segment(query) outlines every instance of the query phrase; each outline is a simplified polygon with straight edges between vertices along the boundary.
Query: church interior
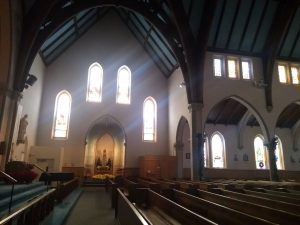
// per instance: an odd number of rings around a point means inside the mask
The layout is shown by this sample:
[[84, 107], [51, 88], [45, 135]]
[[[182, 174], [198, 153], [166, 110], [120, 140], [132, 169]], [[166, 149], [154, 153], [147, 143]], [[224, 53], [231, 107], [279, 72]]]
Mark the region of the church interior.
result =
[[[88, 210], [79, 204], [88, 204], [96, 198], [110, 202], [115, 211], [107, 224], [300, 224], [300, 0], [102, 0], [0, 0], [0, 51], [1, 57], [0, 130], [0, 225], [23, 219], [23, 224], [38, 224], [56, 209], [57, 205], [69, 198], [79, 199], [73, 211]], [[30, 198], [36, 195], [35, 203], [20, 203], [26, 198], [13, 195], [13, 191], [25, 194], [26, 184], [35, 185], [42, 183], [35, 194], [30, 193]], [[39, 219], [33, 218], [27, 208], [34, 210], [39, 207]], [[63, 220], [63, 224], [81, 224], [76, 216], [73, 222]], [[12, 212], [18, 212], [14, 217]]]

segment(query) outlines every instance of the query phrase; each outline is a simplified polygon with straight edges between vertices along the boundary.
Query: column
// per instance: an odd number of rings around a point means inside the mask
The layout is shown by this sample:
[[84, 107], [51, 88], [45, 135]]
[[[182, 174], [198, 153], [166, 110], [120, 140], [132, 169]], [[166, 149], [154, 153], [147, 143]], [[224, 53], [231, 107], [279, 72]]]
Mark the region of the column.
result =
[[202, 112], [203, 104], [201, 103], [191, 103], [188, 108], [191, 114], [191, 174], [192, 180], [201, 180], [203, 176], [203, 150], [202, 119]]
[[269, 164], [270, 170], [269, 168], [270, 176], [270, 180], [273, 181], [279, 181], [278, 172], [276, 163], [276, 159], [275, 152], [277, 144], [277, 139], [275, 136], [274, 139], [273, 137], [269, 143], [265, 143], [266, 148], [267, 147], [269, 159]]

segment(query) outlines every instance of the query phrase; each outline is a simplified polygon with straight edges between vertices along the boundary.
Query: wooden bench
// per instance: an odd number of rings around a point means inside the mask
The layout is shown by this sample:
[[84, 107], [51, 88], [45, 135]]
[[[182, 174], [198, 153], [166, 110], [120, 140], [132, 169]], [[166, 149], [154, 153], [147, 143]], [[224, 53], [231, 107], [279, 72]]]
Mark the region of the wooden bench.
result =
[[[222, 195], [201, 190], [198, 190], [198, 197], [205, 199], [212, 202], [237, 210], [262, 219], [267, 220], [274, 223], [285, 225], [299, 225], [300, 223], [300, 216], [290, 213], [272, 208], [236, 199], [231, 198], [226, 196], [222, 196]], [[216, 188], [215, 192], [219, 192], [218, 188], [217, 190]]]
[[300, 214], [300, 207], [299, 205], [283, 202], [269, 199], [257, 196], [253, 196], [241, 193], [226, 190], [222, 190], [220, 189], [218, 193], [228, 197], [244, 201], [257, 204], [284, 211], [289, 212], [296, 214]]
[[136, 188], [142, 187], [141, 186], [140, 184], [130, 180], [126, 178], [124, 178], [123, 181], [123, 186], [125, 195], [126, 195], [131, 202], [135, 202], [135, 192]]
[[151, 181], [140, 178], [138, 178], [138, 182], [142, 187], [149, 188], [154, 191], [160, 193], [161, 189], [159, 184]]
[[242, 224], [247, 225], [257, 225], [276, 224], [241, 212], [216, 203], [205, 200], [177, 190], [171, 190], [172, 194], [172, 200], [181, 205], [195, 212], [196, 213], [201, 215], [219, 224], [228, 225], [238, 225]]
[[150, 189], [142, 188], [144, 189], [137, 189], [138, 198], [143, 199], [143, 203], [138, 204], [140, 212], [148, 218], [152, 223], [156, 225], [165, 224], [175, 224], [202, 225], [206, 225], [217, 224], [210, 220], [193, 212], [190, 210], [178, 204], [159, 194], [155, 192]]
[[282, 196], [275, 194], [271, 194], [264, 192], [264, 189], [253, 189], [256, 191], [250, 190], [248, 190], [244, 189], [243, 191], [244, 193], [249, 195], [258, 196], [273, 200], [281, 201], [293, 204], [300, 204], [300, 199], [298, 199]]
[[147, 225], [151, 224], [152, 225], [152, 223], [142, 216], [142, 215], [136, 208], [126, 197], [118, 187], [117, 190], [117, 202], [115, 210], [115, 216], [118, 220], [120, 225]]

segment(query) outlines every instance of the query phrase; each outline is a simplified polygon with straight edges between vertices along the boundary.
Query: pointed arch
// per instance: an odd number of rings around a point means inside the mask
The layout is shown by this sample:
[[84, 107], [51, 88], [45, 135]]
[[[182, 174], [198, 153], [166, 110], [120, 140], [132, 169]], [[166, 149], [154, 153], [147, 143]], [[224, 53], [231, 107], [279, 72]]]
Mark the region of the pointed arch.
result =
[[155, 100], [153, 97], [149, 96], [144, 100], [143, 107], [143, 141], [145, 141], [156, 142], [157, 130], [157, 123], [156, 125], [157, 117], [157, 105]]
[[70, 119], [71, 105], [72, 99], [71, 95], [68, 91], [64, 90], [57, 94], [55, 103], [54, 116], [52, 131], [52, 138], [55, 139], [66, 139], [68, 138], [69, 126]]
[[119, 104], [130, 104], [131, 92], [131, 71], [125, 64], [118, 69], [117, 80], [117, 85], [116, 102]]
[[88, 70], [88, 77], [87, 88], [86, 101], [89, 102], [101, 102], [102, 98], [102, 93], [103, 73], [103, 69], [101, 65], [99, 63], [95, 62], [96, 63], [91, 64]]
[[212, 167], [215, 168], [226, 168], [226, 163], [225, 150], [226, 152], [225, 145], [225, 140], [222, 134], [218, 131], [217, 131], [213, 133], [211, 137], [211, 149], [212, 163]]

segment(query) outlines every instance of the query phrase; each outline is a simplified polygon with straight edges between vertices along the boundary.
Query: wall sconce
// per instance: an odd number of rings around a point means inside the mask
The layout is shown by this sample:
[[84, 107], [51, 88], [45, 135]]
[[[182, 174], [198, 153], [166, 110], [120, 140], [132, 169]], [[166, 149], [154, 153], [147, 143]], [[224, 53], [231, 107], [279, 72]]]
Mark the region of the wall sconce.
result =
[[186, 83], [184, 81], [180, 83], [179, 86], [180, 88], [184, 88], [186, 85]]
[[37, 77], [31, 74], [28, 74], [27, 78], [25, 82], [24, 88], [26, 89], [30, 86], [27, 85], [33, 86], [33, 84], [37, 81]]

